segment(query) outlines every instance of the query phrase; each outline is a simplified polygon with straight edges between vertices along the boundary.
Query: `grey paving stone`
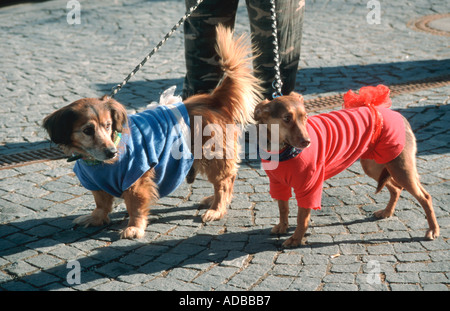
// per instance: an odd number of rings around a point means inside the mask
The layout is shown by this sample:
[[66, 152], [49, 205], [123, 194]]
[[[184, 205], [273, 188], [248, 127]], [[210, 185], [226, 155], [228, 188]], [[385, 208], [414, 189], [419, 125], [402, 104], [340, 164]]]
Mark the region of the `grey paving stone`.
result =
[[386, 273], [386, 281], [390, 283], [418, 283], [421, 281], [417, 272], [400, 272], [398, 273]]
[[262, 282], [255, 286], [253, 289], [259, 291], [284, 291], [288, 289], [291, 285], [294, 279], [294, 278], [283, 276], [283, 277], [271, 275], [268, 276], [268, 277], [263, 280], [262, 281]]
[[43, 269], [47, 269], [60, 264], [63, 262], [61, 260], [52, 256], [46, 254], [42, 254], [35, 257], [33, 257], [26, 259], [26, 262], [38, 267], [38, 268]]
[[353, 284], [341, 283], [326, 283], [323, 288], [324, 291], [357, 291], [358, 289], [357, 285]]
[[384, 255], [394, 254], [395, 253], [392, 245], [388, 244], [380, 244], [382, 245], [368, 246], [367, 249], [369, 254]]
[[12, 275], [18, 276], [20, 277], [37, 270], [39, 269], [23, 261], [19, 261], [13, 263], [9, 265], [4, 268], [5, 271]]
[[2, 288], [9, 291], [36, 291], [37, 289], [31, 285], [30, 284], [19, 281], [12, 281], [4, 284], [2, 284]]
[[229, 284], [238, 287], [242, 289], [249, 289], [253, 285], [266, 273], [270, 270], [270, 266], [258, 264], [254, 264], [249, 266], [233, 277], [229, 282]]
[[29, 284], [38, 288], [41, 288], [52, 283], [61, 281], [62, 280], [58, 278], [51, 274], [43, 272], [42, 272], [38, 274], [34, 274], [23, 277], [22, 280]]
[[360, 271], [361, 267], [361, 263], [352, 263], [350, 264], [333, 264], [330, 270], [330, 272], [335, 273], [351, 273], [351, 272], [355, 273]]
[[330, 283], [344, 283], [353, 284], [355, 281], [355, 275], [346, 273], [332, 273], [334, 274], [330, 274], [326, 275], [323, 279], [323, 282]]
[[434, 284], [441, 283], [449, 283], [449, 278], [448, 280], [447, 276], [442, 273], [435, 273], [423, 272], [419, 272], [419, 276], [421, 281], [421, 283], [425, 284], [430, 283], [436, 283]]
[[396, 258], [397, 258], [399, 262], [405, 262], [424, 261], [428, 261], [430, 257], [429, 256], [427, 253], [402, 253], [400, 254], [396, 254]]
[[301, 263], [302, 257], [302, 256], [297, 253], [294, 252], [290, 253], [283, 253], [279, 254], [276, 260], [277, 265], [278, 264], [293, 265], [297, 265]]
[[56, 256], [59, 258], [70, 261], [70, 260], [74, 260], [85, 255], [85, 253], [74, 247], [64, 245], [50, 251], [49, 254]]
[[420, 291], [422, 290], [420, 286], [416, 284], [401, 284], [393, 283], [395, 284], [390, 284], [391, 290], [394, 291]]
[[446, 285], [442, 284], [426, 284], [423, 286], [423, 290], [426, 291], [448, 291], [448, 287]]
[[310, 291], [314, 291], [318, 289], [320, 287], [321, 283], [321, 278], [304, 277], [300, 277], [296, 279], [295, 279], [293, 283], [290, 286], [289, 290]]
[[93, 287], [93, 290], [100, 291], [117, 291], [128, 290], [133, 287], [132, 286], [132, 285], [123, 282], [112, 280], [114, 281], [112, 281], [105, 283]]

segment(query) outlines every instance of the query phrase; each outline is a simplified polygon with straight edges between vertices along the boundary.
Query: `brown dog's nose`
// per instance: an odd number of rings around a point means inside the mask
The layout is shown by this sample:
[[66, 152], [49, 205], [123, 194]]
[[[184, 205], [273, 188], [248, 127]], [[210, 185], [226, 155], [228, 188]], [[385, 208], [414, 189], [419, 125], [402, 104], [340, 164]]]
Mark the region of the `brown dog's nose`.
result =
[[107, 148], [104, 150], [105, 156], [107, 159], [111, 159], [115, 157], [116, 156], [118, 151], [117, 150], [115, 147], [110, 147], [112, 148]]
[[302, 139], [299, 144], [299, 147], [302, 148], [306, 148], [310, 145], [311, 141], [310, 138], [305, 138], [307, 139]]

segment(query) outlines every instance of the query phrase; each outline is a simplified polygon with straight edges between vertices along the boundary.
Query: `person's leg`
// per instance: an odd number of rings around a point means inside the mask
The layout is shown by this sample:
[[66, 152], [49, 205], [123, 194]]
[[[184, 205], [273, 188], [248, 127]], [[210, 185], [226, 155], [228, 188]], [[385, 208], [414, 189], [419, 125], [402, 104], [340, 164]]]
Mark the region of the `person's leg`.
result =
[[[277, 26], [279, 51], [281, 66], [281, 75], [283, 84], [282, 91], [283, 95], [287, 95], [294, 90], [300, 55], [302, 34], [303, 20], [305, 1], [293, 0], [276, 0]], [[250, 22], [253, 43], [258, 50], [260, 54], [254, 61], [254, 65], [256, 76], [262, 80], [265, 91], [263, 95], [268, 99], [272, 99], [273, 90], [272, 85], [275, 75], [274, 49], [272, 31], [271, 5], [269, 0], [246, 0]]]
[[[186, 73], [182, 95], [183, 99], [199, 93], [208, 93], [216, 87], [222, 76], [222, 72], [218, 62], [217, 54], [215, 50], [216, 38], [216, 25], [222, 24], [230, 28], [234, 28], [235, 18], [238, 2], [238, 0], [217, 1], [209, 0], [201, 3], [194, 13], [185, 21], [184, 26]], [[186, 8], [189, 8], [195, 4], [197, 0], [185, 0]]]

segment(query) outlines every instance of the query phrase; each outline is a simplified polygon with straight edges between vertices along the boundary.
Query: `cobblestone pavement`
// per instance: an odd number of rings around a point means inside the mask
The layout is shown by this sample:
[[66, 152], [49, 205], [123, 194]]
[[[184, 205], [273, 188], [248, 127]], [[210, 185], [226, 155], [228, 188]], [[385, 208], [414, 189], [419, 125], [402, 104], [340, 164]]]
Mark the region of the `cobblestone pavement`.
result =
[[[450, 215], [449, 85], [393, 97], [393, 107], [409, 119], [420, 143], [417, 163], [423, 184], [433, 196], [437, 218], [441, 228], [441, 236], [434, 241], [423, 240], [427, 224], [423, 210], [409, 194], [403, 193], [394, 217], [376, 221], [371, 215], [373, 211], [383, 208], [389, 199], [387, 191], [374, 195], [375, 183], [363, 174], [358, 163], [325, 183], [322, 211], [313, 211], [307, 245], [293, 249], [282, 249], [281, 244], [288, 236], [270, 235], [270, 229], [278, 221], [278, 209], [268, 194], [268, 179], [256, 162], [244, 162], [241, 166], [229, 212], [223, 220], [205, 224], [200, 221], [199, 199], [212, 193], [211, 185], [201, 178], [191, 186], [184, 184], [173, 194], [160, 200], [153, 208], [145, 238], [138, 240], [120, 240], [117, 233], [128, 223], [124, 205], [119, 201], [111, 216], [111, 224], [98, 228], [75, 227], [72, 222], [76, 217], [90, 213], [94, 206], [92, 195], [81, 186], [72, 172], [73, 165], [62, 160], [45, 162], [0, 170], [0, 289], [5, 290], [315, 290], [331, 291], [338, 290], [448, 290], [450, 274], [449, 239]], [[0, 117], [0, 156], [48, 146], [46, 134], [38, 125], [47, 114], [81, 97], [101, 96], [122, 80], [184, 13], [184, 1], [105, 0], [81, 1], [81, 25], [67, 23], [67, 1], [58, 0], [0, 7], [1, 94]], [[447, 13], [448, 1], [421, 1], [381, 2], [380, 24], [371, 24], [366, 19], [371, 10], [367, 5], [376, 1], [307, 1], [301, 67], [298, 73], [298, 89], [308, 99], [356, 89], [366, 84], [393, 84], [441, 76], [450, 72], [449, 38], [412, 30], [406, 26], [411, 19], [437, 13]], [[185, 70], [182, 32], [178, 31], [116, 97], [132, 113], [142, 110], [166, 88], [176, 84], [180, 91]], [[249, 31], [244, 1], [239, 5], [236, 32]], [[292, 207], [290, 221], [294, 230], [296, 208]], [[81, 274], [75, 274], [78, 267], [67, 262], [78, 261]]]

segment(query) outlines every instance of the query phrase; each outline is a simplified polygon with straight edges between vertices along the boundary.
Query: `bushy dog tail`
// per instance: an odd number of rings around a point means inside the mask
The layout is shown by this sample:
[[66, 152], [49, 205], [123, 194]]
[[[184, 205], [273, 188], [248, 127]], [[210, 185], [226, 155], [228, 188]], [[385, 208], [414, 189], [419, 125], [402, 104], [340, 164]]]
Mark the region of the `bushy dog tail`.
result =
[[224, 76], [218, 87], [213, 91], [211, 95], [221, 107], [220, 108], [227, 110], [237, 124], [245, 125], [253, 120], [253, 112], [254, 108], [261, 98], [262, 89], [259, 80], [253, 74], [251, 63], [255, 56], [251, 56], [250, 53], [256, 54], [252, 48], [246, 35], [242, 35], [235, 39], [233, 37], [233, 32], [228, 28], [222, 25], [218, 25], [216, 29], [216, 50], [220, 58], [219, 62], [224, 72]]

